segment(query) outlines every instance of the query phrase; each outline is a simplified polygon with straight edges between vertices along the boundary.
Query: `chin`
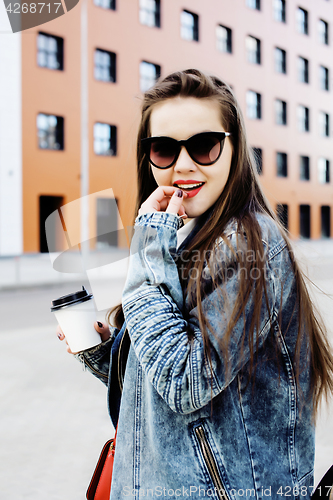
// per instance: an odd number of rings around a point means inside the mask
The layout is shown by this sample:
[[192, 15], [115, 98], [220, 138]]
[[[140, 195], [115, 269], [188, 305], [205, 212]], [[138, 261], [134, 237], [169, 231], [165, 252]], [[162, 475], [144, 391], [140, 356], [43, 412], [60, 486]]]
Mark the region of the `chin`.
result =
[[206, 212], [211, 205], [209, 203], [205, 202], [207, 200], [201, 200], [193, 198], [194, 199], [184, 200], [184, 205], [185, 211], [189, 218], [194, 218], [199, 216]]

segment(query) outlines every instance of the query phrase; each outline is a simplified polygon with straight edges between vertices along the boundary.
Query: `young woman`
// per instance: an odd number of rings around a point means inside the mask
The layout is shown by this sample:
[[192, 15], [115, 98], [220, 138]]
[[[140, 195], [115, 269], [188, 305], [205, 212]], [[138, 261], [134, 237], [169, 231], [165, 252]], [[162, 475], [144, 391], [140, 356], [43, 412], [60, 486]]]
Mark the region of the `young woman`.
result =
[[[247, 140], [240, 108], [230, 88], [219, 79], [193, 69], [172, 74], [160, 81], [144, 95], [137, 147], [138, 177], [138, 197], [129, 271], [121, 305], [113, 313], [114, 328], [96, 326], [104, 341], [97, 347], [78, 355], [91, 371], [109, 386], [110, 413], [115, 424], [118, 420], [117, 443], [110, 499], [151, 497], [206, 498], [233, 500], [245, 497], [280, 499], [284, 497], [309, 498], [313, 490], [314, 444], [314, 419], [320, 398], [333, 390], [333, 362], [324, 330], [317, 318], [287, 236], [270, 207], [258, 183], [255, 164]], [[120, 404], [119, 364], [122, 360], [125, 330], [130, 342]]]

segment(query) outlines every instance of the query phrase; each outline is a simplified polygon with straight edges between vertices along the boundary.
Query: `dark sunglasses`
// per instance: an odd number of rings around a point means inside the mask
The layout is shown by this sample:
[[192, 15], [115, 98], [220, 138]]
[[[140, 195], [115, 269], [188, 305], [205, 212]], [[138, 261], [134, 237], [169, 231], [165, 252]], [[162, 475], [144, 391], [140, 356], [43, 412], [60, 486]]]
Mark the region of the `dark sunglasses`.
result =
[[172, 138], [163, 136], [159, 137], [150, 137], [141, 140], [142, 147], [151, 164], [160, 169], [167, 169], [175, 164], [179, 156], [182, 146], [184, 146], [192, 160], [199, 165], [206, 166], [214, 164], [220, 158], [223, 148], [225, 138], [231, 135], [231, 133], [225, 132], [202, 132], [191, 137], [186, 140], [182, 140], [178, 141]]

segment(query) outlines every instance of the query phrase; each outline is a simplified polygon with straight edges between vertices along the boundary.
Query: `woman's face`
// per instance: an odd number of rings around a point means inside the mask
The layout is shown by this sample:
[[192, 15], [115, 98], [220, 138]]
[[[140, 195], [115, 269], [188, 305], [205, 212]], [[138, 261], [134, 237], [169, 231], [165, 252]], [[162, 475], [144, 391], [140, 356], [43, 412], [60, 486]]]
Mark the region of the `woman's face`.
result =
[[[177, 186], [188, 193], [188, 197], [184, 198], [184, 207], [189, 218], [197, 217], [202, 214], [215, 203], [223, 190], [227, 181], [231, 165], [233, 149], [229, 137], [226, 136], [222, 153], [219, 159], [213, 165], [201, 166], [193, 161], [184, 146], [182, 148], [177, 161], [171, 168], [161, 169], [151, 166], [154, 177], [159, 186]], [[151, 136], [165, 136], [180, 140], [185, 140], [196, 134], [209, 131], [220, 132], [230, 132], [222, 126], [220, 106], [217, 101], [190, 97], [175, 97], [162, 102], [154, 106], [150, 120]], [[198, 185], [202, 183], [202, 187], [192, 189], [186, 187], [194, 184]]]

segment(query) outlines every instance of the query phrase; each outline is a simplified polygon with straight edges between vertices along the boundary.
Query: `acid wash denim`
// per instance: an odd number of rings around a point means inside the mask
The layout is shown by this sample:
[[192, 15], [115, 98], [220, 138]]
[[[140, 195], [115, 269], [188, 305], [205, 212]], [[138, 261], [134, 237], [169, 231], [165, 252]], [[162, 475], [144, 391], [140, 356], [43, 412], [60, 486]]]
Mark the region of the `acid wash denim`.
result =
[[[178, 216], [163, 212], [140, 215], [136, 220], [128, 275], [123, 295], [123, 307], [126, 325], [131, 341], [122, 392], [111, 494], [111, 499], [176, 498], [239, 500], [250, 497], [258, 499], [309, 498], [313, 490], [314, 429], [311, 417], [309, 354], [307, 341], [301, 342], [299, 381], [296, 385], [295, 357], [298, 328], [294, 274], [287, 246], [274, 222], [267, 215], [257, 214], [265, 252], [265, 268], [268, 304], [263, 300], [259, 327], [254, 340], [256, 367], [255, 376], [250, 379], [250, 348], [247, 335], [253, 311], [253, 299], [247, 302], [244, 315], [240, 316], [232, 331], [229, 347], [227, 371], [220, 345], [238, 290], [240, 269], [236, 267], [234, 254], [222, 239], [216, 242], [215, 264], [204, 267], [203, 282], [205, 293], [201, 306], [212, 327], [208, 331], [210, 340], [211, 368], [205, 355], [196, 306], [189, 306], [189, 298], [181, 287], [179, 276], [180, 253], [198, 229], [198, 224], [176, 252], [176, 231], [183, 223]], [[111, 412], [114, 404], [112, 388], [116, 385], [113, 379], [109, 353], [124, 330], [120, 331], [113, 329], [111, 339], [80, 357], [99, 378], [108, 384]], [[236, 249], [236, 224], [231, 220], [225, 233], [232, 248]], [[220, 289], [213, 288], [211, 274], [220, 272], [225, 276]]]

